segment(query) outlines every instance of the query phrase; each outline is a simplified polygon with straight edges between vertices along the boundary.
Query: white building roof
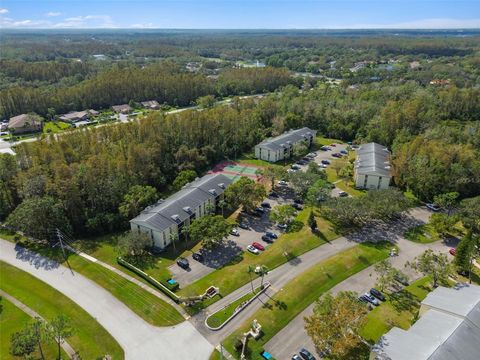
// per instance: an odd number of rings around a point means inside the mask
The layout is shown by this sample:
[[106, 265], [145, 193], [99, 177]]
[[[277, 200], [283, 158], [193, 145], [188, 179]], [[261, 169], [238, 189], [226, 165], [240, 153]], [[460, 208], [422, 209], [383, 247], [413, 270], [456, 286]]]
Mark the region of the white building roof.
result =
[[357, 151], [357, 158], [355, 162], [355, 171], [359, 174], [371, 175], [390, 176], [391, 169], [390, 160], [390, 151], [386, 147], [376, 143], [367, 143], [360, 146]]
[[473, 285], [463, 285], [453, 288], [447, 288], [439, 287], [429, 294], [422, 304], [430, 309], [407, 331], [397, 328], [391, 329], [381, 340], [374, 350], [379, 359], [404, 360], [478, 360], [480, 353], [480, 287]]
[[306, 140], [310, 137], [315, 137], [316, 131], [306, 127], [303, 128], [289, 131], [282, 134], [278, 136], [264, 141], [257, 145], [257, 146], [275, 151], [278, 150], [282, 150], [287, 147], [289, 147], [295, 143], [302, 140]]

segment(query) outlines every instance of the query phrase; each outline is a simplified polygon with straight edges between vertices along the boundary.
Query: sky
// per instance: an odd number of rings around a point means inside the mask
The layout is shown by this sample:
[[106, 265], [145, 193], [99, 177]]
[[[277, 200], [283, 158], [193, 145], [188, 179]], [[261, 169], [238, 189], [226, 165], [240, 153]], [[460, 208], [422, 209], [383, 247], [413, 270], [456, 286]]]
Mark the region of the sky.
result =
[[0, 0], [0, 28], [142, 28], [213, 29], [355, 29], [378, 28], [424, 29], [457, 28], [480, 28], [480, 0], [240, 0], [67, 0]]

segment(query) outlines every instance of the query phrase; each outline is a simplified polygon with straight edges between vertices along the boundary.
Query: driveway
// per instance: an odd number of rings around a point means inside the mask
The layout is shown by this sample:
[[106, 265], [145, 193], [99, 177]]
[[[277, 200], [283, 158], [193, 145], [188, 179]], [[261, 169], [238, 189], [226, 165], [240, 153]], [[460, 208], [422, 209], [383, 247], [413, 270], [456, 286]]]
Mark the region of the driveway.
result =
[[150, 325], [134, 313], [130, 309], [111, 294], [97, 284], [81, 275], [36, 254], [32, 254], [33, 261], [26, 256], [19, 254], [14, 244], [0, 239], [0, 259], [38, 278], [61, 292], [75, 302], [95, 318], [117, 341], [124, 350], [126, 359], [196, 359], [201, 360], [208, 359], [214, 347], [187, 321], [175, 326], [162, 328]]
[[[365, 241], [369, 239], [374, 241], [385, 240], [393, 240], [399, 248], [399, 254], [391, 259], [392, 265], [402, 270], [408, 275], [410, 279], [417, 279], [420, 275], [412, 270], [404, 268], [406, 262], [423, 253], [426, 249], [430, 249], [446, 253], [453, 244], [446, 242], [436, 242], [429, 244], [421, 244], [412, 242], [403, 238], [402, 234], [406, 228], [422, 223], [428, 220], [430, 214], [426, 209], [420, 208], [412, 209], [411, 217], [406, 217], [394, 226], [386, 226], [387, 230], [381, 226], [379, 231], [365, 230], [365, 233], [348, 237], [353, 241]], [[315, 348], [310, 338], [304, 329], [304, 317], [313, 314], [314, 304], [311, 304], [285, 327], [265, 344], [265, 349], [279, 359], [288, 359], [302, 347], [309, 349], [314, 354]], [[368, 291], [373, 287], [376, 282], [376, 275], [372, 266], [348, 278], [331, 289], [331, 293], [335, 294], [341, 291], [354, 291], [360, 294]], [[366, 236], [367, 232], [371, 236]]]

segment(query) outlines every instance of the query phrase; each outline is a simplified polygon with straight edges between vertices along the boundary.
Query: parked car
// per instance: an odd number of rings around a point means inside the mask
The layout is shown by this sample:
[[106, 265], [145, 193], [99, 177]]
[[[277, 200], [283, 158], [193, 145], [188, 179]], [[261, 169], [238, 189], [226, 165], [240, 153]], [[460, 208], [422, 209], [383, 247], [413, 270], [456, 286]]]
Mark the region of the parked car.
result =
[[292, 206], [297, 210], [302, 210], [303, 208], [303, 206], [302, 205], [297, 203], [293, 203]]
[[263, 214], [265, 213], [265, 209], [264, 211], [263, 207], [256, 207], [254, 211], [258, 213]]
[[197, 261], [199, 262], [203, 262], [204, 260], [204, 256], [202, 254], [198, 253], [193, 253], [192, 258]]
[[252, 245], [248, 245], [247, 248], [248, 251], [256, 255], [258, 255], [260, 253], [259, 250]]
[[296, 164], [301, 165], [306, 165], [308, 162], [304, 160], [300, 160], [296, 162]]
[[259, 243], [258, 242], [254, 242], [253, 241], [252, 246], [261, 251], [264, 251], [265, 249], [265, 247]]
[[407, 286], [409, 285], [409, 281], [407, 277], [405, 275], [397, 273], [397, 274], [394, 275], [394, 279], [401, 284], [405, 286]]
[[310, 158], [314, 158], [317, 154], [314, 152], [312, 152], [306, 155], [306, 156]]
[[440, 211], [441, 209], [440, 207], [432, 203], [427, 203], [426, 206], [429, 210], [436, 212]]
[[348, 155], [348, 151], [344, 149], [345, 150], [341, 150], [340, 153], [346, 155]]
[[320, 167], [324, 169], [328, 167], [327, 164], [322, 164], [324, 163], [320, 164]]
[[271, 238], [276, 239], [278, 238], [278, 235], [272, 232], [268, 231], [264, 234], [267, 236]]
[[270, 203], [269, 203], [265, 201], [261, 203], [261, 207], [266, 208], [271, 208], [271, 207]]
[[366, 300], [370, 303], [374, 305], [374, 306], [378, 306], [379, 305], [379, 301], [373, 296], [369, 293], [365, 293], [364, 295]]
[[189, 267], [189, 261], [185, 258], [182, 257], [177, 260], [177, 265], [184, 269], [188, 269]]
[[454, 256], [456, 256], [456, 248], [450, 248], [449, 251], [450, 254]]
[[291, 169], [287, 169], [287, 173], [292, 174], [290, 173], [295, 173], [299, 170]]
[[336, 145], [337, 144], [333, 143], [329, 145], [332, 147], [336, 147]]
[[231, 235], [236, 236], [240, 236], [240, 235], [239, 231], [235, 228], [233, 228], [230, 232]]
[[338, 153], [332, 153], [332, 156], [337, 158], [341, 158], [342, 156], [342, 154]]
[[262, 235], [262, 238], [261, 239], [266, 242], [268, 243], [272, 243], [274, 242], [274, 238], [271, 237], [267, 235]]
[[384, 297], [383, 293], [378, 290], [374, 288], [373, 288], [371, 289], [370, 290], [370, 294], [379, 300], [384, 301], [386, 300], [385, 295]]
[[278, 180], [278, 185], [281, 186], [288, 186], [288, 182], [284, 181], [285, 180], [280, 180], [279, 182]]
[[325, 160], [321, 160], [321, 163], [327, 165], [329, 165], [331, 162], [329, 160], [323, 159]]
[[241, 222], [238, 226], [243, 229], [247, 230], [249, 229], [249, 225], [247, 223]]
[[291, 169], [295, 170], [299, 170], [302, 168], [298, 165], [296, 164], [292, 164], [294, 165], [291, 165]]
[[273, 198], [277, 198], [280, 196], [275, 192], [273, 191], [269, 193], [269, 197]]
[[315, 358], [309, 351], [304, 348], [302, 348], [299, 352], [300, 356], [305, 360], [315, 360]]
[[294, 354], [291, 359], [292, 360], [302, 360], [300, 356], [298, 354]]
[[306, 156], [302, 158], [303, 161], [308, 162], [312, 160], [313, 159], [307, 156]]
[[320, 149], [320, 150], [325, 151], [331, 150], [330, 149], [330, 148], [326, 146], [322, 146]]
[[348, 193], [344, 191], [341, 191], [338, 193], [340, 197], [347, 197], [348, 195]]
[[279, 228], [281, 230], [286, 230], [287, 228], [287, 224], [277, 224], [277, 228]]

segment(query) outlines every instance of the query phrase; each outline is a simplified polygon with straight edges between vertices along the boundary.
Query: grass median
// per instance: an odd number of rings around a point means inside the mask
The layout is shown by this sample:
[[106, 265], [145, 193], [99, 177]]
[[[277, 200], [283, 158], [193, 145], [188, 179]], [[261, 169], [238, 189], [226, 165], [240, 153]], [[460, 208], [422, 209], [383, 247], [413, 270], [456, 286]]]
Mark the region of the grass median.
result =
[[257, 311], [236, 331], [231, 334], [223, 343], [228, 351], [239, 356], [234, 347], [235, 341], [244, 333], [248, 331], [253, 320], [257, 319], [262, 326], [263, 336], [257, 340], [250, 339], [248, 345], [250, 359], [261, 359], [260, 353], [266, 343], [300, 313], [323, 294], [342, 281], [379, 261], [388, 257], [391, 244], [383, 243], [379, 244], [361, 244], [337, 254], [315, 265], [288, 283], [269, 300], [262, 308]]
[[[0, 271], [2, 275], [0, 288], [32, 309], [48, 321], [60, 314], [64, 314], [70, 318], [75, 334], [67, 340], [77, 352], [85, 359], [95, 359], [108, 354], [114, 359], [124, 359], [124, 354], [122, 348], [108, 332], [90, 315], [71, 300], [47, 284], [27, 273], [15, 267], [0, 261]], [[10, 307], [15, 305], [3, 301], [5, 306], [1, 316], [2, 322], [2, 354], [8, 354], [8, 346], [4, 343], [9, 341], [9, 337], [3, 335], [4, 331], [11, 333], [18, 331], [31, 319], [27, 314], [23, 315]], [[56, 354], [52, 356], [47, 358], [54, 358]], [[6, 346], [7, 352], [3, 352]]]

